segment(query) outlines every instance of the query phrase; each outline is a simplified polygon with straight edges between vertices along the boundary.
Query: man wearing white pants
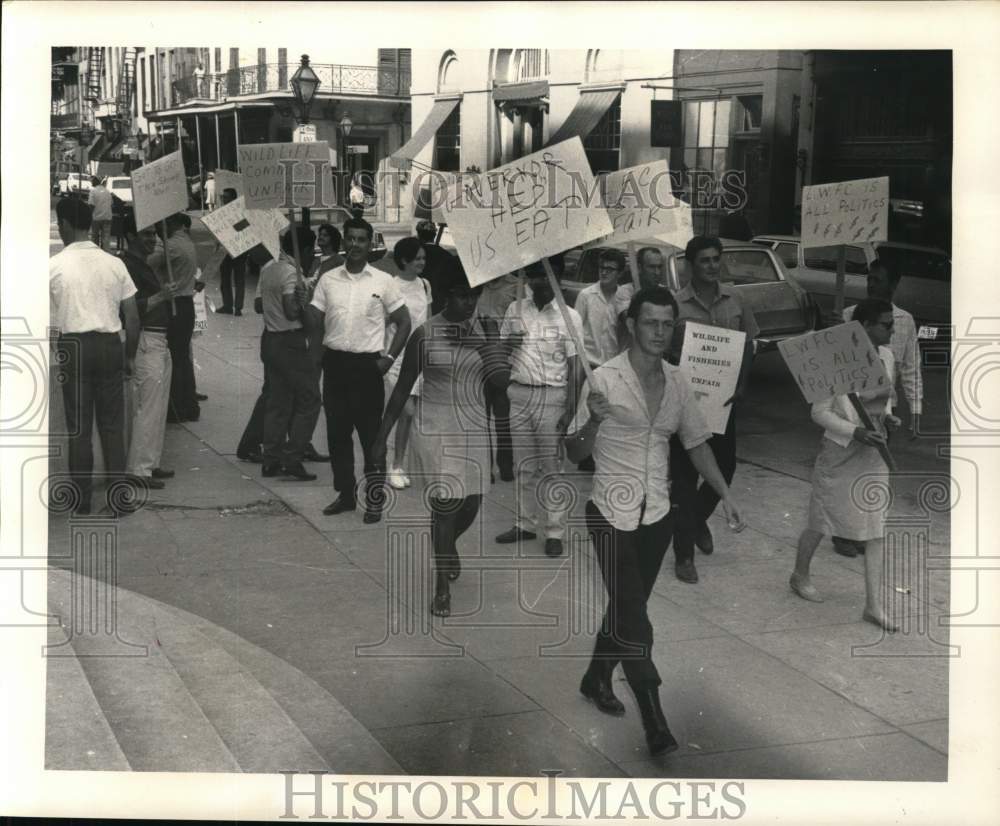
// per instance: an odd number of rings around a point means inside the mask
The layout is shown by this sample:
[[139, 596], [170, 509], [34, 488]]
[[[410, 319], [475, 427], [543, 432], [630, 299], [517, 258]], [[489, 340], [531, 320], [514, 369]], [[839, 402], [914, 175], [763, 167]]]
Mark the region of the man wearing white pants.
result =
[[[561, 556], [570, 497], [562, 489], [562, 437], [574, 415], [578, 399], [577, 382], [578, 356], [573, 337], [567, 328], [544, 270], [534, 264], [527, 272], [531, 296], [508, 306], [500, 332], [501, 339], [511, 348], [511, 379], [507, 391], [510, 401], [510, 425], [517, 486], [517, 513], [515, 526], [495, 538], [500, 545], [536, 538], [536, 530], [545, 530], [545, 554], [551, 557]], [[570, 318], [582, 339], [582, 323], [576, 311], [568, 307]]]
[[131, 388], [133, 416], [127, 461], [127, 473], [143, 479], [151, 489], [164, 488], [164, 480], [173, 476], [174, 472], [160, 468], [169, 398], [172, 363], [167, 341], [167, 330], [171, 315], [171, 291], [161, 284], [145, 259], [155, 249], [157, 236], [152, 226], [137, 233], [133, 216], [128, 216], [124, 232], [127, 248], [121, 257], [137, 289], [136, 302], [140, 317], [141, 329]]

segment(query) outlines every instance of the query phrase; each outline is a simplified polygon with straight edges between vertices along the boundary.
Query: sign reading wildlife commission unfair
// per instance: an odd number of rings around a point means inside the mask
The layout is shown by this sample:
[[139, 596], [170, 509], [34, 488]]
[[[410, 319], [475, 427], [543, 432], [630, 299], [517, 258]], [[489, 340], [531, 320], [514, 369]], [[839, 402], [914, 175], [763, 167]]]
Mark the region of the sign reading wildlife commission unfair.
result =
[[802, 212], [802, 245], [806, 247], [825, 246], [888, 240], [889, 177], [881, 177], [803, 187]]
[[188, 197], [187, 180], [180, 151], [177, 151], [133, 171], [131, 175], [134, 212], [137, 228], [140, 230], [158, 222], [175, 213], [188, 209]]
[[888, 381], [884, 368], [875, 348], [858, 321], [850, 322], [782, 341], [778, 343], [779, 350], [807, 402], [813, 403], [835, 395], [869, 391], [885, 386]]
[[595, 183], [579, 137], [568, 140], [482, 174], [465, 174], [448, 191], [441, 208], [443, 218], [450, 227], [458, 252], [472, 285], [478, 285], [519, 269], [544, 257], [556, 254], [612, 232], [612, 226], [605, 209], [588, 207], [588, 196], [595, 191]]
[[679, 366], [686, 377], [709, 427], [716, 434], [725, 434], [732, 406], [725, 403], [734, 395], [742, 363], [746, 333], [689, 321], [685, 323], [682, 354]]
[[280, 208], [285, 209], [333, 206], [335, 201], [333, 179], [329, 172], [330, 154], [327, 142], [307, 142], [239, 145], [239, 157], [247, 208], [256, 209]]

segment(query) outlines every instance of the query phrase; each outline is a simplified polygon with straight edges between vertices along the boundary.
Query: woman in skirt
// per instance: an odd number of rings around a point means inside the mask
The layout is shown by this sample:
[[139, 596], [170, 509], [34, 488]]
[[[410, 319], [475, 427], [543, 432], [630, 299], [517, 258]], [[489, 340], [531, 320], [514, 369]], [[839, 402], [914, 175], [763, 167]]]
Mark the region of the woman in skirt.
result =
[[888, 346], [893, 326], [892, 307], [888, 302], [867, 298], [856, 306], [853, 319], [861, 323], [876, 349], [888, 376], [875, 390], [858, 394], [873, 423], [874, 429], [867, 429], [846, 395], [840, 395], [812, 404], [811, 418], [825, 430], [813, 473], [808, 526], [799, 537], [795, 568], [790, 580], [791, 589], [803, 599], [819, 603], [824, 600], [810, 580], [810, 563], [822, 536], [838, 536], [864, 543], [866, 600], [862, 618], [891, 632], [899, 628], [890, 620], [885, 604], [882, 579], [883, 567], [885, 512], [887, 507], [862, 507], [864, 479], [888, 479], [888, 469], [878, 449], [886, 444], [886, 424], [898, 424], [898, 419], [891, 415], [895, 361]]

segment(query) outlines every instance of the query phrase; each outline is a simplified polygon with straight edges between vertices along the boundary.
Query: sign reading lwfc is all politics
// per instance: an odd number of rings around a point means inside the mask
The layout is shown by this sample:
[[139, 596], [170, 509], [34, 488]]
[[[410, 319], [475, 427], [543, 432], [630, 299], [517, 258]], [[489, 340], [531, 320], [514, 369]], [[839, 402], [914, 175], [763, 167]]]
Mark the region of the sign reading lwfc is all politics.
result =
[[685, 323], [683, 347], [680, 366], [690, 385], [710, 429], [717, 434], [725, 433], [733, 406], [725, 404], [734, 395], [742, 363], [746, 333], [689, 321]]
[[333, 180], [329, 170], [330, 156], [328, 142], [309, 142], [239, 145], [240, 168], [242, 172], [246, 207], [254, 209], [281, 208], [311, 208], [336, 205]]
[[889, 177], [881, 177], [803, 187], [802, 214], [802, 243], [804, 247], [824, 246], [888, 240]]
[[443, 219], [450, 227], [457, 249], [471, 284], [478, 285], [517, 270], [531, 263], [611, 233], [613, 228], [605, 210], [587, 206], [588, 193], [594, 192], [594, 180], [579, 137], [563, 142], [482, 174], [466, 174], [449, 189], [441, 209]]
[[874, 390], [887, 385], [888, 378], [874, 346], [859, 322], [853, 321], [783, 341], [778, 343], [779, 350], [807, 402], [812, 403], [836, 395]]
[[177, 151], [133, 171], [131, 175], [134, 212], [137, 228], [141, 230], [176, 213], [188, 209], [188, 197], [187, 180], [181, 154]]

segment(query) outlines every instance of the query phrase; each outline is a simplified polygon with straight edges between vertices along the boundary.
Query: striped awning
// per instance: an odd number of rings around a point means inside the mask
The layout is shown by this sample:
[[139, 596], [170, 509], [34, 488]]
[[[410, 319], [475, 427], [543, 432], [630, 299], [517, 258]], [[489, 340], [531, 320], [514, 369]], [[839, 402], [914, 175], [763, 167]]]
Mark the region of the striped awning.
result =
[[621, 93], [621, 89], [616, 87], [612, 89], [586, 90], [581, 90], [579, 99], [567, 118], [554, 134], [550, 138], [546, 145], [550, 146], [577, 136], [583, 139], [590, 133]]
[[549, 82], [543, 79], [523, 82], [499, 84], [493, 88], [493, 100], [498, 103], [519, 103], [540, 102], [549, 95]]
[[409, 169], [415, 157], [431, 139], [460, 102], [460, 98], [439, 99], [435, 101], [429, 114], [420, 126], [403, 146], [389, 157], [390, 163], [397, 168]]

